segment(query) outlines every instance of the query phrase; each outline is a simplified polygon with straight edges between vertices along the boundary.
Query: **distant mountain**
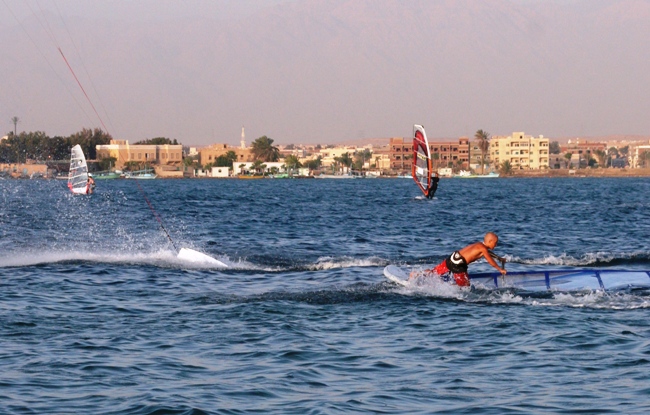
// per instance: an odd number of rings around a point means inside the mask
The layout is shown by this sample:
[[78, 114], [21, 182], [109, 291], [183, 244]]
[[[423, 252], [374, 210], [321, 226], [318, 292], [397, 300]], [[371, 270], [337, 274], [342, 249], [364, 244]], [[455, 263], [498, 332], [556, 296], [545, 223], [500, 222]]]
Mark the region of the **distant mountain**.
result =
[[413, 123], [424, 124], [430, 137], [472, 136], [480, 128], [501, 136], [516, 131], [548, 136], [643, 134], [650, 129], [650, 62], [646, 53], [650, 30], [650, 0], [482, 0], [302, 0], [273, 6], [241, 19], [224, 21], [212, 16], [162, 23], [91, 20], [70, 16], [35, 15], [18, 25], [0, 25], [1, 52], [8, 60], [0, 68], [5, 100], [0, 101], [0, 114], [7, 114], [4, 129], [10, 128], [9, 117], [16, 115], [24, 121], [18, 127], [61, 135], [99, 123], [57, 51], [60, 45], [113, 135], [133, 141], [160, 136], [198, 144], [217, 142], [238, 143], [242, 123], [250, 140], [265, 134], [280, 143], [324, 143], [373, 137], [410, 136]]

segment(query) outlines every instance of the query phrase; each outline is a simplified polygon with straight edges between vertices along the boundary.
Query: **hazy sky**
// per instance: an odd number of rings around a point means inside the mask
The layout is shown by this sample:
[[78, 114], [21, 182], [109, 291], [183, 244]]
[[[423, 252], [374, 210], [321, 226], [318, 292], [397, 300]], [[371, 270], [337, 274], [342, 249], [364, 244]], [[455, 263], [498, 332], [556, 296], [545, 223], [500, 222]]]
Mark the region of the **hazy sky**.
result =
[[175, 19], [208, 16], [219, 19], [226, 19], [241, 18], [261, 9], [278, 4], [297, 0], [54, 0], [2, 0], [5, 6], [2, 15], [13, 12], [18, 19], [23, 19], [35, 13], [47, 11], [58, 15], [59, 11], [64, 17], [73, 16], [81, 16], [86, 18], [97, 19], [121, 20], [130, 22], [161, 21]]
[[[612, 135], [650, 135], [650, 23], [650, 0], [193, 0], [0, 0], [0, 52], [4, 58], [1, 66], [0, 133], [13, 131], [12, 116], [19, 117], [18, 131], [43, 131], [50, 135], [68, 135], [84, 128], [105, 128], [116, 138], [134, 141], [161, 136], [177, 139], [185, 144], [238, 143], [242, 125], [246, 127], [247, 142], [265, 134], [279, 143], [334, 143], [361, 139], [410, 135], [414, 123], [423, 124], [432, 139], [471, 136], [480, 128], [496, 136], [518, 131], [550, 137], [576, 137]], [[57, 48], [61, 49], [85, 91], [80, 88]]]

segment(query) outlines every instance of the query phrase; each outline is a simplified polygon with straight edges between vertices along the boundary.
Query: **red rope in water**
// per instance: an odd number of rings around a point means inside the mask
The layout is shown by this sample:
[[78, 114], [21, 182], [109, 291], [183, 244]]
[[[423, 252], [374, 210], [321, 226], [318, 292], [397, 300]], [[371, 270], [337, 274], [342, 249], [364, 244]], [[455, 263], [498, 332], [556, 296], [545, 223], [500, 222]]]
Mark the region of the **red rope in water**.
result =
[[162, 220], [148, 199], [141, 185], [140, 184], [138, 179], [134, 179], [136, 182], [141, 193], [157, 221], [158, 221], [161, 227], [165, 233], [175, 250], [178, 252], [178, 249], [166, 229], [162, 221]]

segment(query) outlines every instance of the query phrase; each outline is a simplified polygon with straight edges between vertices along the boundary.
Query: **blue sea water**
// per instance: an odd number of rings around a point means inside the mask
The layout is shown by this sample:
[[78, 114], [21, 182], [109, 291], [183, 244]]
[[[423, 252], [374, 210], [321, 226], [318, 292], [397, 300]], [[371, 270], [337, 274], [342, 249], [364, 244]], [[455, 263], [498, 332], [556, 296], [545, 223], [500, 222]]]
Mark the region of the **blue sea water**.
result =
[[[381, 273], [388, 263], [417, 269], [437, 264], [448, 254], [494, 230], [501, 237], [496, 252], [509, 258], [508, 270], [578, 268], [650, 269], [650, 178], [595, 179], [591, 178], [539, 179], [442, 180], [434, 201], [422, 200], [412, 180], [208, 180], [98, 181], [94, 196], [72, 196], [62, 181], [0, 181], [0, 414], [339, 414], [343, 413], [440, 414], [646, 414], [650, 412], [650, 291], [550, 293], [532, 295], [514, 290], [462, 290], [447, 284], [407, 289], [390, 284]], [[179, 247], [191, 247], [228, 263], [228, 270], [185, 263], [174, 256]], [[470, 271], [491, 271], [484, 261], [470, 266]]]

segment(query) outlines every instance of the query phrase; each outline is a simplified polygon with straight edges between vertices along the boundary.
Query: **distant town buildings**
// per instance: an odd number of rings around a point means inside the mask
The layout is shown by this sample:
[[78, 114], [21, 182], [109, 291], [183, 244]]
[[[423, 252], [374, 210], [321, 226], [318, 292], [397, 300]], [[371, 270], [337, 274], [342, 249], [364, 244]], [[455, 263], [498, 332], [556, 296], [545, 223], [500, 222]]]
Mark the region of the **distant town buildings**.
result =
[[[243, 174], [261, 173], [286, 174], [285, 159], [290, 156], [295, 157], [303, 168], [294, 167], [292, 175], [347, 173], [381, 175], [410, 174], [413, 154], [412, 137], [387, 137], [384, 145], [378, 144], [361, 146], [341, 145], [306, 145], [300, 144], [278, 145], [280, 159], [274, 163], [264, 162], [264, 169], [256, 162], [252, 148], [246, 146], [245, 130], [243, 125], [238, 147], [220, 143], [199, 147], [184, 147], [180, 145], [129, 144], [127, 140], [111, 140], [109, 144], [96, 146], [97, 160], [111, 158], [115, 160], [110, 169], [132, 169], [143, 165], [156, 168], [157, 174], [161, 171], [173, 171], [203, 177], [228, 177]], [[507, 136], [491, 136], [488, 152], [482, 155], [477, 141], [464, 136], [454, 140], [428, 142], [435, 168], [440, 172], [450, 176], [462, 170], [480, 171], [483, 156], [485, 160], [486, 171], [499, 170], [507, 160], [513, 170], [529, 170], [594, 167], [645, 168], [650, 167], [650, 140], [632, 140], [627, 135], [618, 141], [592, 141], [581, 138], [573, 138], [564, 144], [555, 143], [541, 135], [536, 137], [520, 132], [514, 132]], [[0, 144], [6, 146], [8, 137], [4, 136], [0, 140]], [[231, 165], [223, 166], [224, 155]], [[10, 169], [17, 171], [18, 167], [4, 167]], [[551, 149], [559, 153], [550, 154]]]
[[[463, 169], [468, 169], [470, 158], [469, 139], [466, 137], [460, 137], [457, 142], [429, 142], [430, 153], [433, 160], [434, 168], [440, 168], [453, 167]], [[390, 169], [397, 171], [410, 171], [411, 167], [413, 152], [413, 147], [412, 138], [393, 137], [389, 139], [389, 147]]]
[[96, 145], [97, 159], [113, 158], [116, 160], [114, 168], [120, 169], [130, 162], [159, 164], [160, 165], [172, 165], [181, 166], [183, 159], [183, 150], [182, 145], [160, 145], [140, 144], [130, 145], [128, 140], [111, 140], [109, 144], [105, 145]]
[[[568, 167], [579, 167], [588, 164], [590, 159], [595, 158], [594, 156], [598, 151], [607, 152], [607, 144], [602, 142], [588, 141], [584, 139], [576, 138], [575, 140], [571, 139], [564, 145], [560, 145], [560, 153], [569, 163]], [[566, 155], [570, 153], [572, 158], [568, 159]]]

